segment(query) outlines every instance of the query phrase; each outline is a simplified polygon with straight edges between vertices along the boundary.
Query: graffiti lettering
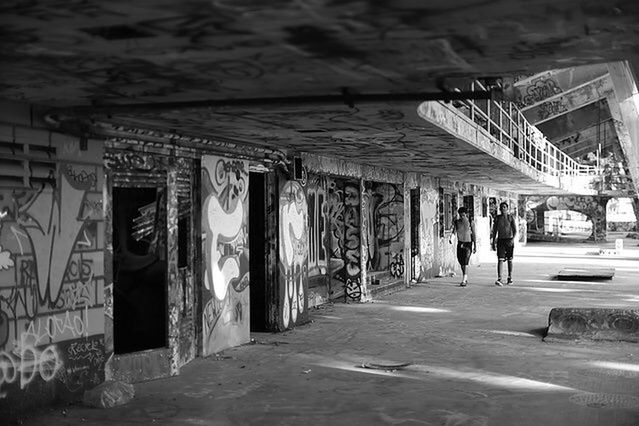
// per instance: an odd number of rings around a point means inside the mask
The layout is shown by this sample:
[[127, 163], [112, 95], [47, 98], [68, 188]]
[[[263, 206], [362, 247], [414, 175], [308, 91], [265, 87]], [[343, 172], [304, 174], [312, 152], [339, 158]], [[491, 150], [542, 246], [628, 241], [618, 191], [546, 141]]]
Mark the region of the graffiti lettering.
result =
[[88, 316], [88, 309], [86, 306], [84, 310], [80, 311], [80, 315], [71, 315], [71, 311], [66, 311], [64, 315], [53, 315], [43, 318], [39, 318], [35, 321], [31, 321], [26, 331], [22, 337], [23, 341], [28, 341], [36, 346], [42, 343], [48, 338], [52, 340], [57, 337], [66, 335], [73, 338], [86, 337]]
[[537, 111], [537, 115], [539, 120], [543, 120], [550, 117], [562, 114], [567, 112], [567, 108], [562, 101], [550, 101], [549, 102], [545, 102], [540, 105]]
[[525, 107], [542, 101], [547, 98], [563, 92], [562, 91], [556, 81], [550, 78], [539, 77], [539, 78], [532, 80], [530, 85], [526, 87], [525, 93], [521, 102], [517, 103], [519, 107]]
[[97, 175], [95, 170], [90, 170], [80, 169], [79, 170], [77, 166], [67, 165], [65, 169], [65, 175], [70, 183], [76, 188], [85, 190], [94, 189], [96, 188], [97, 180]]
[[13, 353], [4, 351], [0, 351], [0, 389], [3, 384], [8, 384], [15, 383], [19, 378], [20, 388], [23, 389], [34, 380], [37, 375], [44, 381], [47, 382], [53, 379], [63, 365], [55, 345], [51, 345], [47, 347], [42, 351], [30, 345], [23, 345]]
[[[8, 296], [0, 296], [0, 302], [3, 302], [7, 306], [7, 310], [11, 312], [14, 319], [18, 313], [26, 316], [29, 319], [33, 318], [36, 314], [38, 305], [37, 300], [37, 283], [33, 280], [26, 280], [22, 285], [13, 287]], [[24, 265], [22, 261], [20, 265]]]
[[93, 268], [93, 261], [90, 259], [84, 259], [79, 258], [75, 259], [71, 259], [68, 264], [66, 272], [64, 276], [64, 282], [75, 281], [82, 281], [84, 282], [91, 281], [93, 274], [92, 270]]
[[60, 296], [55, 305], [56, 309], [69, 309], [74, 310], [79, 307], [93, 306], [94, 296], [93, 292], [94, 287], [92, 274], [86, 282], [81, 282], [69, 283], [64, 286], [61, 292]]
[[390, 275], [396, 278], [403, 277], [404, 273], [404, 265], [403, 254], [399, 253], [392, 254], [393, 260], [390, 265]]
[[71, 343], [67, 349], [67, 359], [70, 361], [85, 361], [94, 366], [101, 366], [104, 362], [104, 346], [102, 340], [94, 340], [90, 341], [80, 341]]
[[135, 153], [109, 153], [105, 154], [105, 167], [112, 169], [120, 169], [142, 171], [149, 171], [154, 170], [156, 166], [155, 161], [155, 157], [151, 155], [146, 155]]

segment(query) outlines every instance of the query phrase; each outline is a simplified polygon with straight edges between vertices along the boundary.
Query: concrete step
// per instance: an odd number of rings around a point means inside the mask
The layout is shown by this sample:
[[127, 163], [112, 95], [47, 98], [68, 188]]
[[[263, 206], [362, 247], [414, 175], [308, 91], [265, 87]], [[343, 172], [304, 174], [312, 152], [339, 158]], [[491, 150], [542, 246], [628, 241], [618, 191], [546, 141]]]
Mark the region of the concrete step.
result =
[[402, 277], [396, 280], [384, 282], [378, 285], [369, 285], [368, 290], [371, 297], [379, 296], [384, 295], [391, 294], [398, 291], [402, 290], [407, 288]]
[[639, 309], [595, 308], [552, 308], [549, 315], [549, 326], [545, 340], [560, 339], [568, 339], [577, 340], [581, 339], [619, 341], [639, 342]]

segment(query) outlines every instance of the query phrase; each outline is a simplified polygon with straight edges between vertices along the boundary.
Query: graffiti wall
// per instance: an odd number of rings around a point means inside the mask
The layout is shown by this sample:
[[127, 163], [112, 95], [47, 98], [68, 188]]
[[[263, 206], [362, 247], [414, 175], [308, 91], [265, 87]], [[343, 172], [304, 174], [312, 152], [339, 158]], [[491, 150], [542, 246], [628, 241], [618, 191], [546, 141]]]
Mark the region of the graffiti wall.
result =
[[610, 197], [588, 196], [570, 196], [566, 197], [548, 196], [528, 196], [526, 204], [526, 216], [528, 239], [537, 239], [542, 238], [548, 233], [544, 222], [545, 212], [552, 211], [573, 211], [584, 214], [592, 223], [590, 236], [586, 239], [598, 241], [605, 241], [606, 237], [606, 206]]
[[203, 266], [204, 284], [202, 297], [203, 345], [204, 356], [213, 354], [223, 349], [248, 342], [250, 337], [249, 304], [248, 191], [249, 174], [248, 162], [213, 156], [202, 156], [202, 200]]
[[308, 260], [308, 275], [309, 283], [308, 300], [309, 308], [330, 301], [328, 267], [328, 251], [327, 243], [329, 234], [328, 232], [329, 226], [326, 213], [328, 208], [327, 193], [327, 178], [313, 173], [308, 176], [307, 190], [308, 210], [308, 247], [309, 251]]
[[368, 213], [370, 226], [368, 232], [368, 260], [367, 269], [373, 271], [388, 271], [394, 279], [403, 277], [405, 271], [404, 256], [404, 205], [403, 186], [395, 184], [374, 182], [370, 184], [370, 199]]
[[307, 302], [309, 263], [308, 254], [309, 250], [308, 207], [304, 188], [298, 181], [283, 181], [280, 191], [279, 216], [279, 273], [281, 309], [282, 309], [281, 324], [281, 329], [289, 329], [308, 320], [308, 309]]
[[[23, 141], [25, 155], [16, 154], [26, 165], [27, 175], [23, 181], [30, 185], [0, 186], [0, 412], [23, 408], [55, 398], [69, 398], [104, 381], [104, 228], [102, 198], [103, 174], [101, 141], [90, 141], [82, 150], [78, 140], [71, 138], [54, 138], [47, 132], [42, 132], [42, 141], [34, 140]], [[37, 178], [33, 170], [44, 164], [51, 165], [46, 179]], [[38, 132], [32, 131], [29, 135], [35, 139]]]
[[328, 194], [328, 213], [330, 227], [328, 241], [329, 251], [329, 267], [331, 278], [331, 289], [334, 297], [352, 295], [351, 299], [357, 299], [361, 296], [360, 231], [360, 194], [359, 181], [328, 178], [327, 186]]

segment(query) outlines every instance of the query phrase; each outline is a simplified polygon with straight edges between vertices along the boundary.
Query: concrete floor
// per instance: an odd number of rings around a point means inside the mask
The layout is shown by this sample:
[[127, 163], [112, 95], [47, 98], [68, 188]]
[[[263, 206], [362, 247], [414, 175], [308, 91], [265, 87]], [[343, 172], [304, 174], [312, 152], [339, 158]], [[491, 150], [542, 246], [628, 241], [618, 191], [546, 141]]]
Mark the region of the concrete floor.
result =
[[[585, 244], [531, 244], [516, 251], [515, 286], [495, 287], [495, 259], [485, 258], [470, 270], [470, 287], [458, 288], [459, 277], [437, 278], [367, 304], [335, 304], [311, 311], [312, 322], [282, 334], [253, 333], [254, 343], [224, 351], [220, 356], [196, 360], [183, 368], [179, 377], [135, 384], [136, 396], [128, 405], [105, 410], [72, 405], [44, 411], [23, 424], [69, 425], [73, 424], [278, 425], [547, 425], [639, 425], [639, 344], [619, 342], [545, 342], [541, 340], [551, 307], [608, 307], [639, 308], [639, 240], [627, 240], [623, 255], [599, 255], [597, 246]], [[556, 281], [552, 278], [563, 266], [615, 266], [615, 279], [604, 282]], [[382, 369], [362, 368], [362, 364], [380, 364]], [[404, 369], [391, 367], [410, 362]]]

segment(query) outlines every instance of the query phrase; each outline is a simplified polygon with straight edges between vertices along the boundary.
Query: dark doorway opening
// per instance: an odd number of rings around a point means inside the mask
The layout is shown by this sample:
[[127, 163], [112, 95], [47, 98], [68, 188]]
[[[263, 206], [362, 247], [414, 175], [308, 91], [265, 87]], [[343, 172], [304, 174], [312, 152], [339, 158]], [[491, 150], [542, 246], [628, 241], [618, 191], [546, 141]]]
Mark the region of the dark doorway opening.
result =
[[411, 247], [411, 278], [417, 281], [419, 278], [420, 273], [417, 261], [419, 257], [419, 243], [420, 239], [419, 236], [420, 214], [420, 188], [414, 188], [410, 190], [410, 211], [411, 225], [410, 229]]
[[252, 172], [249, 175], [249, 229], [250, 265], [250, 331], [267, 331], [266, 305], [267, 301], [266, 262], [267, 253], [266, 248], [266, 224], [267, 220], [266, 211], [266, 183], [265, 174]]
[[114, 255], [113, 259], [114, 293], [113, 319], [114, 339], [114, 353], [121, 354], [167, 346], [166, 241], [166, 190], [158, 188], [123, 188], [113, 187], [113, 239]]
[[474, 200], [474, 196], [470, 195], [466, 195], [468, 196], [463, 196], [463, 206], [467, 209], [468, 213], [468, 217], [470, 221], [473, 221], [474, 217], [475, 204]]

